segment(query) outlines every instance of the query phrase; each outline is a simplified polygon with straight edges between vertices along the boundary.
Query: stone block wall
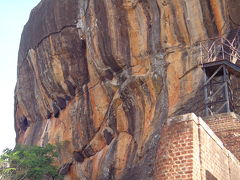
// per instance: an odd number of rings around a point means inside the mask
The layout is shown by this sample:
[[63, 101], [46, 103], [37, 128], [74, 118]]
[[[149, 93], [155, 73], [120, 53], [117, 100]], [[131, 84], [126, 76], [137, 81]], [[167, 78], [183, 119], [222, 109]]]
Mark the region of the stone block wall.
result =
[[240, 174], [240, 164], [233, 154], [224, 147], [222, 142], [202, 119], [192, 113], [179, 116], [168, 119], [161, 132], [161, 136], [155, 168], [155, 179], [158, 180], [201, 180], [239, 180]]

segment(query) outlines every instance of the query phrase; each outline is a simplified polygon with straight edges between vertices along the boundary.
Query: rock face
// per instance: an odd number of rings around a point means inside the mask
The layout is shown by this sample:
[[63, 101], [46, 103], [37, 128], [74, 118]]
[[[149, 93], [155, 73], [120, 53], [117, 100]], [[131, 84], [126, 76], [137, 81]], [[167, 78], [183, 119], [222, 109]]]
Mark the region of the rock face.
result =
[[199, 41], [226, 33], [240, 22], [240, 16], [236, 7], [240, 6], [238, 0], [114, 0], [43, 0], [32, 10], [29, 20], [23, 30], [19, 52], [17, 82], [15, 93], [15, 120], [16, 142], [20, 144], [39, 145], [50, 143], [61, 143], [59, 165], [72, 162], [71, 166], [64, 179], [145, 179], [153, 179], [156, 148], [160, 138], [159, 134], [162, 125], [168, 116], [189, 112], [194, 112], [201, 116], [202, 78], [202, 71], [199, 65]]

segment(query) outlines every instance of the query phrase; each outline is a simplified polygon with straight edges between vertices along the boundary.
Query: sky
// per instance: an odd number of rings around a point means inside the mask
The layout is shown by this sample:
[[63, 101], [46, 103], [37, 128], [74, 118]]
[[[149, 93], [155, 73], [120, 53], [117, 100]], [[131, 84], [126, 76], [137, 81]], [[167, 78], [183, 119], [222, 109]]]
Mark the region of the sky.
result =
[[14, 90], [16, 82], [17, 66], [17, 58], [21, 34], [23, 27], [26, 23], [29, 17], [31, 9], [37, 5], [41, 0], [0, 0], [0, 152], [6, 148], [13, 148], [15, 145], [14, 117]]

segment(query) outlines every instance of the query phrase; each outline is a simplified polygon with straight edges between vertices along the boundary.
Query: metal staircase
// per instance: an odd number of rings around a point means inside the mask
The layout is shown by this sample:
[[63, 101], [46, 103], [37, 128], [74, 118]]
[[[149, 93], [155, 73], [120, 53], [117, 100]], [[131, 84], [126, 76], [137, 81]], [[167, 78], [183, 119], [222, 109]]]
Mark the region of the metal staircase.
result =
[[219, 113], [235, 111], [236, 103], [233, 95], [236, 94], [232, 88], [231, 80], [234, 78], [240, 78], [240, 67], [236, 64], [240, 59], [240, 29], [236, 29], [229, 32], [229, 34], [225, 37], [220, 37], [208, 40], [201, 42], [201, 62], [204, 73], [204, 95], [205, 115], [211, 115]]

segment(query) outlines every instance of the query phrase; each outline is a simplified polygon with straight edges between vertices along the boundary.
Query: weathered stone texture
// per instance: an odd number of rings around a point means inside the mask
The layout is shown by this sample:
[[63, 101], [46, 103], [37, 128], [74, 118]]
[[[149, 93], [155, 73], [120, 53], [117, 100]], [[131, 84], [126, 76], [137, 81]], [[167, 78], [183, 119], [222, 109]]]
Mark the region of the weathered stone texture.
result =
[[156, 152], [161, 126], [168, 116], [194, 111], [200, 115], [201, 93], [197, 90], [201, 87], [202, 79], [202, 72], [199, 66], [199, 41], [225, 33], [235, 25], [228, 19], [231, 8], [225, 0], [179, 0], [173, 1], [149, 0], [43, 0], [33, 9], [29, 19], [23, 30], [19, 51], [18, 68], [18, 77], [15, 94], [15, 116], [16, 142], [22, 144], [32, 144], [43, 145], [47, 143], [67, 142], [61, 152], [61, 165], [71, 162], [74, 158], [72, 152], [80, 152], [84, 159], [82, 163], [74, 161], [65, 179], [152, 179]]

